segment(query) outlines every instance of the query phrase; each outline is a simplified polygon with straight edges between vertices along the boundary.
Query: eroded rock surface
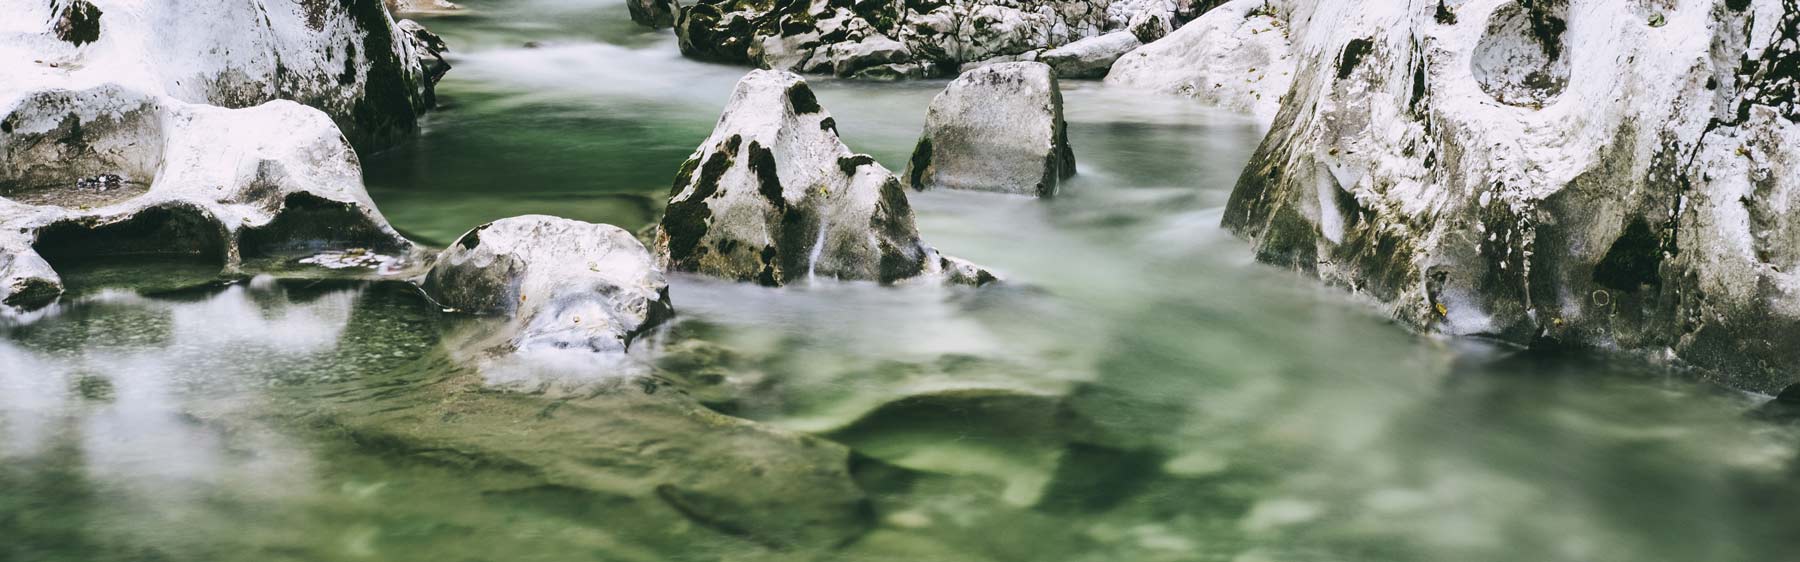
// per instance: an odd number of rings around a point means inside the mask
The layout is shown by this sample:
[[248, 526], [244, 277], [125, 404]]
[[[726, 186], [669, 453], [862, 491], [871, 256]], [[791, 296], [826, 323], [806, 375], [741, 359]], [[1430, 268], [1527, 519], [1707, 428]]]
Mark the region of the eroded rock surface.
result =
[[838, 137], [835, 122], [803, 79], [791, 72], [760, 70], [750, 72], [737, 85], [713, 133], [683, 165], [675, 178], [670, 200], [655, 237], [655, 251], [666, 269], [779, 286], [816, 277], [891, 283], [921, 277], [939, 277], [976, 286], [994, 280], [992, 274], [940, 254], [920, 241], [911, 209], [899, 180], [870, 156], [853, 153]]
[[0, 13], [8, 14], [0, 26], [0, 90], [18, 92], [55, 88], [85, 89], [113, 82], [144, 93], [166, 95], [185, 102], [238, 108], [255, 106], [276, 99], [292, 100], [327, 112], [359, 150], [381, 149], [413, 134], [419, 115], [431, 107], [433, 86], [441, 71], [428, 70], [420, 61], [436, 58], [395, 24], [380, 0], [259, 0], [240, 2], [205, 0], [170, 0], [154, 2], [123, 0], [0, 0]]
[[546, 216], [536, 215], [504, 219], [473, 228], [440, 254], [422, 285], [437, 303], [466, 312], [511, 318], [513, 328], [506, 344], [512, 351], [544, 347], [623, 353], [638, 336], [672, 315], [667, 283], [649, 251], [628, 232], [617, 227]]
[[1737, 387], [1773, 392], [1792, 382], [1800, 353], [1800, 227], [1789, 210], [1800, 202], [1800, 83], [1794, 70], [1800, 62], [1800, 3], [1793, 0], [1725, 0], [1676, 3], [1585, 0], [1474, 0], [1411, 5], [1328, 1], [1301, 6], [1289, 20], [1299, 72], [1272, 130], [1237, 184], [1225, 213], [1224, 226], [1251, 239], [1261, 260], [1293, 267], [1386, 303], [1395, 317], [1423, 329], [1537, 345], [1561, 344], [1640, 351], [1713, 369]]
[[745, 0], [702, 0], [681, 8], [675, 27], [683, 53], [697, 59], [803, 72], [890, 79], [941, 76], [955, 72], [962, 64], [1004, 57], [1017, 57], [1127, 28], [1136, 16], [1151, 12], [1167, 22], [1174, 22], [1184, 3], [1171, 0], [977, 0], [966, 2], [849, 2], [838, 0], [812, 0], [774, 3]]
[[1189, 97], [1213, 106], [1252, 114], [1265, 125], [1274, 121], [1282, 97], [1291, 88], [1295, 71], [1289, 20], [1295, 15], [1290, 2], [1263, 0], [1235, 0], [1212, 10], [1163, 38], [1119, 57], [1106, 76], [1106, 83]]
[[151, 256], [205, 260], [230, 271], [247, 259], [309, 254], [332, 249], [359, 248], [392, 255], [408, 254], [413, 246], [390, 227], [365, 193], [356, 155], [326, 114], [286, 100], [238, 110], [189, 104], [112, 85], [76, 90], [55, 89], [0, 95], [0, 281], [0, 299], [10, 306], [41, 305], [62, 292], [53, 265], [96, 258]]
[[1062, 100], [1054, 72], [1045, 63], [1013, 62], [985, 66], [963, 74], [932, 100], [926, 119], [925, 130], [908, 165], [907, 178], [915, 189], [944, 188], [1026, 194], [1048, 197], [1055, 195], [1062, 181], [1075, 174], [1075, 157], [1069, 145], [1062, 110]]

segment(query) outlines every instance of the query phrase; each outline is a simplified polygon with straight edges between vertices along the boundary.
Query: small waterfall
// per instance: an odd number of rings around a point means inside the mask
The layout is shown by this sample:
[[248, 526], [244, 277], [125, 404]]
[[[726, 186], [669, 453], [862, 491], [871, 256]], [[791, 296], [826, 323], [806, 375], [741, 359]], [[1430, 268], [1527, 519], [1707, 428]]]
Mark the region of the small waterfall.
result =
[[816, 265], [823, 251], [827, 231], [829, 227], [829, 223], [822, 218], [814, 245], [811, 249], [809, 256], [807, 276], [809, 284], [814, 281], [816, 269]]

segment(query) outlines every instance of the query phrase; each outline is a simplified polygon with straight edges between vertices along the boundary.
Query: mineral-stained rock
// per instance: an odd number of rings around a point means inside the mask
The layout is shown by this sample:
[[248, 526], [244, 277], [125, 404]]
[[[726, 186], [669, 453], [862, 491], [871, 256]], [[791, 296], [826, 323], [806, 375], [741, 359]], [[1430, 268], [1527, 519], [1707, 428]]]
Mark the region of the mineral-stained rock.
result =
[[253, 0], [225, 2], [214, 0], [0, 0], [6, 22], [0, 25], [0, 92], [22, 92], [54, 88], [83, 88], [113, 82], [143, 93], [167, 95], [183, 102], [245, 108], [278, 99], [292, 100], [326, 111], [359, 150], [381, 149], [415, 132], [418, 116], [431, 107], [431, 91], [441, 71], [428, 71], [419, 61], [436, 58], [398, 29], [380, 0]]
[[1143, 45], [1140, 39], [1132, 31], [1118, 31], [1084, 39], [1046, 51], [1038, 56], [1038, 60], [1055, 69], [1057, 78], [1085, 79], [1105, 77], [1115, 61], [1125, 54]]
[[1265, 0], [1235, 0], [1211, 11], [1161, 39], [1125, 54], [1112, 64], [1106, 83], [1177, 95], [1190, 96], [1206, 104], [1253, 114], [1264, 125], [1274, 120], [1281, 98], [1291, 86], [1295, 70], [1290, 41], [1290, 26], [1286, 19], [1293, 11], [1271, 8], [1282, 3]]
[[1140, 14], [1153, 13], [1166, 22], [1173, 22], [1179, 7], [1175, 0], [977, 0], [966, 2], [850, 2], [839, 0], [802, 0], [772, 3], [748, 0], [702, 0], [682, 7], [674, 25], [683, 53], [697, 59], [804, 72], [875, 78], [942, 76], [966, 63], [1016, 56], [1127, 28]]
[[680, 168], [653, 246], [666, 269], [779, 286], [814, 277], [891, 283], [923, 276], [982, 283], [995, 279], [959, 260], [946, 259], [920, 241], [905, 192], [897, 178], [869, 156], [852, 153], [838, 137], [834, 121], [802, 78], [787, 71], [753, 70], [738, 83], [713, 133]]
[[1274, 126], [1240, 179], [1225, 211], [1224, 226], [1252, 241], [1261, 260], [1302, 270], [1386, 303], [1395, 317], [1423, 329], [1537, 345], [1556, 344], [1647, 352], [1714, 370], [1737, 387], [1772, 392], [1793, 381], [1800, 359], [1800, 228], [1791, 210], [1800, 203], [1800, 50], [1800, 3], [1795, 0], [1730, 0], [1666, 3], [1561, 0], [1377, 3], [1334, 0], [1296, 4], [1288, 18], [1299, 70]]
[[113, 85], [78, 90], [53, 89], [0, 96], [0, 282], [0, 299], [15, 307], [42, 304], [62, 292], [52, 265], [93, 258], [144, 255], [197, 258], [235, 269], [245, 259], [353, 248], [405, 255], [413, 246], [390, 228], [364, 192], [355, 154], [326, 114], [285, 100], [237, 110], [189, 104]]
[[908, 166], [907, 177], [914, 189], [943, 188], [1002, 192], [1049, 197], [1055, 195], [1061, 182], [1075, 173], [1075, 158], [1067, 140], [1060, 92], [1053, 72], [1046, 64], [1031, 62], [991, 64], [965, 73], [934, 98], [928, 110], [925, 129]]
[[667, 283], [648, 250], [627, 231], [611, 225], [596, 224], [539, 215], [509, 218], [477, 227], [465, 234], [439, 255], [422, 286], [439, 304], [471, 313], [510, 317], [515, 329], [507, 344], [514, 349], [528, 349], [541, 346], [623, 352], [636, 337], [672, 315]]

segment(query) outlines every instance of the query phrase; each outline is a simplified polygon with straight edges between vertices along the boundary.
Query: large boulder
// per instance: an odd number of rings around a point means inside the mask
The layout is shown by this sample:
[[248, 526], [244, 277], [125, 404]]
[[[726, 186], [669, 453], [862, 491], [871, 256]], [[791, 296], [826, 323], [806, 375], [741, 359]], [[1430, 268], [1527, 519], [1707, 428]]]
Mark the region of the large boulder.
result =
[[1289, 38], [1292, 34], [1287, 18], [1292, 12], [1275, 9], [1282, 4], [1266, 0], [1235, 0], [1211, 11], [1162, 39], [1151, 42], [1118, 58], [1106, 76], [1106, 83], [1175, 95], [1189, 96], [1209, 105], [1251, 114], [1265, 126], [1273, 122], [1283, 96], [1292, 85], [1295, 65]]
[[113, 82], [143, 93], [166, 95], [185, 102], [236, 108], [256, 106], [275, 99], [289, 99], [327, 112], [360, 151], [392, 145], [416, 131], [418, 116], [431, 107], [431, 90], [439, 73], [428, 71], [420, 61], [433, 59], [410, 34], [399, 31], [380, 0], [256, 0], [233, 2], [210, 0], [0, 0], [0, 86], [0, 90], [20, 92], [54, 88], [84, 89]]
[[112, 85], [77, 90], [55, 89], [0, 95], [0, 282], [0, 299], [10, 306], [39, 306], [61, 293], [62, 285], [52, 266], [95, 258], [149, 256], [205, 260], [232, 271], [246, 261], [353, 248], [404, 257], [413, 247], [390, 227], [364, 192], [357, 157], [331, 120], [322, 112], [283, 100], [241, 110], [189, 104]]
[[815, 277], [891, 283], [913, 278], [946, 276], [953, 281], [982, 285], [994, 277], [961, 261], [944, 257], [920, 241], [906, 194], [897, 178], [868, 155], [852, 153], [838, 137], [835, 122], [803, 79], [791, 72], [759, 70], [750, 72], [736, 86], [713, 133], [681, 167], [674, 182], [669, 203], [655, 235], [655, 251], [667, 269], [779, 286]]
[[1794, 381], [1800, 357], [1800, 225], [1790, 210], [1800, 206], [1800, 49], [1800, 4], [1792, 0], [1729, 0], [1665, 3], [1559, 0], [1394, 4], [1331, 0], [1305, 6], [1320, 23], [1292, 29], [1299, 72], [1273, 128], [1244, 171], [1225, 210], [1224, 226], [1252, 240], [1259, 259], [1305, 271], [1385, 303], [1396, 318], [1425, 330], [1533, 345], [1568, 345], [1638, 351], [1711, 369], [1737, 387], [1773, 392]]
[[1075, 174], [1075, 158], [1068, 142], [1060, 92], [1054, 72], [1046, 64], [1034, 62], [1013, 62], [985, 66], [964, 73], [933, 99], [928, 110], [924, 132], [911, 158], [906, 175], [914, 189], [943, 188], [1054, 196], [1062, 181]]
[[440, 305], [475, 314], [501, 316], [512, 320], [506, 345], [509, 350], [530, 350], [536, 348], [581, 349], [604, 352], [623, 352], [637, 337], [672, 315], [667, 283], [648, 250], [630, 233], [615, 226], [536, 215], [504, 219], [473, 228], [440, 254], [421, 286]]
[[1129, 30], [1122, 30], [1084, 39], [1046, 51], [1038, 56], [1038, 61], [1045, 63], [1055, 70], [1058, 77], [1063, 78], [1081, 79], [1104, 78], [1117, 59], [1143, 45], [1137, 34]]
[[675, 26], [683, 54], [698, 59], [812, 73], [879, 78], [931, 77], [950, 74], [966, 63], [1031, 53], [1127, 28], [1140, 13], [1153, 12], [1164, 21], [1173, 22], [1180, 3], [1173, 0], [976, 0], [965, 2], [851, 2], [828, 0], [773, 2], [746, 0], [701, 0], [681, 8]]

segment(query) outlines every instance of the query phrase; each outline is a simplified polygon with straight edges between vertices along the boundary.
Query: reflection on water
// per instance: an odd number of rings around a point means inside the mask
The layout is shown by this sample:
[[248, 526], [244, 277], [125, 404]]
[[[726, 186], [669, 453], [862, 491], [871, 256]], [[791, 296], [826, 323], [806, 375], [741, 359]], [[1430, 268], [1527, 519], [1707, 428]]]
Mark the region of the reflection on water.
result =
[[[932, 245], [1003, 272], [1009, 284], [979, 289], [830, 282], [777, 290], [679, 275], [671, 280], [679, 318], [620, 359], [578, 354], [496, 358], [482, 343], [494, 324], [441, 314], [406, 284], [261, 280], [216, 284], [217, 271], [145, 264], [68, 270], [71, 298], [37, 313], [0, 319], [0, 560], [597, 560], [1554, 561], [1787, 560], [1800, 548], [1800, 431], [1744, 415], [1766, 399], [1704, 385], [1659, 366], [1539, 354], [1411, 336], [1334, 289], [1254, 264], [1244, 244], [1218, 229], [1220, 207], [1260, 134], [1249, 122], [1167, 99], [1072, 82], [1064, 94], [1081, 173], [1054, 202], [955, 191], [911, 194], [921, 233]], [[443, 242], [478, 222], [531, 211], [637, 227], [655, 219], [674, 167], [706, 136], [739, 69], [681, 61], [668, 36], [630, 27], [622, 3], [575, 0], [468, 1], [478, 14], [429, 21], [459, 49], [437, 113], [418, 142], [369, 159], [369, 183], [384, 211], [403, 230]], [[852, 146], [898, 168], [906, 159], [937, 83], [871, 84], [819, 80], [818, 92]]]

